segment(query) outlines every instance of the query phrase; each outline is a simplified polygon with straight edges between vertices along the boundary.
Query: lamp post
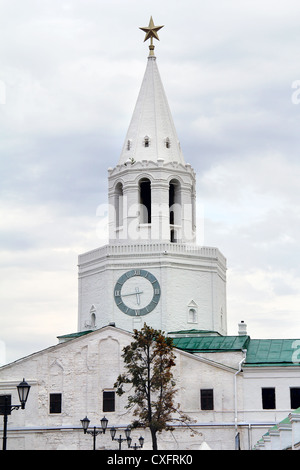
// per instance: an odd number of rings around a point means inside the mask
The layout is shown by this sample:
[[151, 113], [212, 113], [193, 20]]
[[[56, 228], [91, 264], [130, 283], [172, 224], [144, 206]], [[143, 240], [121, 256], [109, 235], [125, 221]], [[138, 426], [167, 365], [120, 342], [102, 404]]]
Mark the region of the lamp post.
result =
[[125, 438], [122, 438], [122, 437], [121, 433], [118, 438], [115, 438], [115, 437], [117, 430], [115, 427], [112, 427], [110, 430], [112, 440], [114, 441], [114, 440], [118, 442], [119, 444], [119, 450], [121, 450], [121, 446], [122, 442], [127, 441], [127, 443], [130, 438], [131, 431], [130, 427], [127, 427], [125, 431]]
[[95, 427], [94, 425], [93, 430], [88, 430], [89, 424], [90, 424], [90, 420], [86, 416], [85, 418], [81, 420], [82, 425], [84, 433], [85, 434], [89, 434], [93, 436], [93, 450], [96, 450], [96, 436], [99, 434], [105, 434], [106, 429], [108, 424], [108, 420], [104, 416], [101, 420], [101, 430], [97, 429], [96, 425]]
[[135, 450], [142, 448], [144, 444], [144, 439], [141, 435], [139, 439], [138, 439], [140, 444], [139, 446], [135, 443], [132, 447], [131, 444], [132, 440], [130, 436], [128, 439], [128, 448], [133, 448]]
[[4, 405], [0, 408], [2, 408], [4, 417], [3, 420], [3, 450], [6, 450], [7, 442], [7, 426], [8, 416], [12, 410], [16, 410], [20, 408], [25, 410], [25, 405], [27, 400], [30, 389], [31, 388], [23, 377], [23, 381], [19, 383], [17, 387], [19, 399], [21, 404], [19, 405], [11, 405], [9, 402], [9, 396], [5, 394], [4, 401]]

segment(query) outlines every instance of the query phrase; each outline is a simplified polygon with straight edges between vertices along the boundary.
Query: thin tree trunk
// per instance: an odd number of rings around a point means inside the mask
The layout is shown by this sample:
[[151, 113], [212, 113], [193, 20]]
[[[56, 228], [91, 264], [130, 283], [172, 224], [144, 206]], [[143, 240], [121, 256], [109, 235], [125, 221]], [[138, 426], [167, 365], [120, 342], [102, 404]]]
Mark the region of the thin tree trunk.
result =
[[157, 450], [157, 432], [153, 429], [150, 426], [152, 441], [152, 446], [153, 450]]

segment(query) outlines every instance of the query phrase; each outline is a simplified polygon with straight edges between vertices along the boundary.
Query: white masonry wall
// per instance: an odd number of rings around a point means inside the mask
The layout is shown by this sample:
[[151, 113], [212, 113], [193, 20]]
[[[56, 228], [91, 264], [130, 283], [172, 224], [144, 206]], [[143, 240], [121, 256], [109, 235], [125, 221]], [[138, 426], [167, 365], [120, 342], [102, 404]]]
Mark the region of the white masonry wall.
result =
[[[12, 394], [12, 404], [18, 404], [16, 386], [24, 377], [31, 387], [25, 410], [13, 411], [8, 420], [8, 449], [92, 449], [92, 437], [83, 434], [80, 421], [86, 416], [91, 420], [91, 426], [100, 425], [100, 421], [104, 414], [102, 410], [102, 398], [104, 390], [112, 390], [118, 374], [125, 370], [121, 356], [122, 350], [131, 340], [131, 334], [113, 327], [106, 327], [76, 339], [54, 346], [0, 368], [0, 394]], [[214, 450], [233, 449], [236, 428], [241, 435], [241, 449], [247, 449], [259, 439], [269, 427], [287, 416], [290, 411], [289, 394], [289, 387], [299, 385], [299, 367], [282, 367], [245, 369], [236, 375], [239, 363], [243, 357], [243, 352], [200, 354], [196, 356], [177, 350], [174, 376], [178, 390], [176, 401], [181, 404], [181, 410], [191, 417], [190, 427], [178, 427], [175, 421], [174, 433], [164, 432], [159, 437], [159, 449], [198, 449], [201, 444], [206, 443]], [[132, 422], [132, 416], [125, 408], [127, 397], [116, 397], [116, 410], [105, 414], [109, 421], [109, 426], [125, 427]], [[276, 410], [263, 410], [261, 400], [261, 386], [275, 386], [278, 393], [278, 404]], [[204, 388], [212, 388], [214, 392], [214, 411], [202, 411], [200, 405], [200, 390]], [[62, 393], [62, 412], [58, 414], [49, 414], [49, 393]], [[109, 433], [97, 438], [97, 448], [117, 449], [116, 443], [112, 443]], [[151, 440], [147, 431], [139, 430], [132, 433], [136, 443], [141, 433], [145, 439], [145, 448], [151, 448]]]
[[[79, 331], [93, 329], [91, 314], [96, 316], [95, 328], [104, 327], [113, 321], [116, 326], [128, 331], [143, 326], [144, 322], [157, 329], [161, 329], [167, 332], [176, 330], [189, 329], [213, 330], [226, 335], [226, 261], [217, 249], [212, 248], [161, 243], [157, 244], [119, 246], [109, 245], [85, 254], [79, 257], [79, 300], [78, 327]], [[144, 269], [152, 273], [158, 280], [161, 290], [160, 300], [156, 308], [149, 314], [139, 317], [132, 317], [123, 313], [117, 306], [114, 297], [115, 285], [120, 276], [131, 269]], [[191, 320], [189, 312], [192, 308], [195, 312], [195, 318]]]

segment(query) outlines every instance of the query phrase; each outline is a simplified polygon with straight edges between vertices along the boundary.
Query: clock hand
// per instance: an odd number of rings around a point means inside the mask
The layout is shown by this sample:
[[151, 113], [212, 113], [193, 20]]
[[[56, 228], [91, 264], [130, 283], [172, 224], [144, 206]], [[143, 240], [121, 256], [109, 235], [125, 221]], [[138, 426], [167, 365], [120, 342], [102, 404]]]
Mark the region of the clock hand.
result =
[[138, 305], [140, 305], [140, 294], [144, 293], [142, 292], [144, 291], [139, 291], [139, 287], [136, 287], [134, 293], [130, 293], [122, 295], [121, 295], [122, 297], [136, 295], [137, 306]]
[[138, 305], [140, 305], [140, 294], [139, 287], [137, 287], [135, 288], [136, 294], [136, 300]]
[[127, 294], [121, 294], [121, 297], [130, 296], [140, 294], [144, 292], [142, 291], [138, 291], [136, 292], [135, 292]]

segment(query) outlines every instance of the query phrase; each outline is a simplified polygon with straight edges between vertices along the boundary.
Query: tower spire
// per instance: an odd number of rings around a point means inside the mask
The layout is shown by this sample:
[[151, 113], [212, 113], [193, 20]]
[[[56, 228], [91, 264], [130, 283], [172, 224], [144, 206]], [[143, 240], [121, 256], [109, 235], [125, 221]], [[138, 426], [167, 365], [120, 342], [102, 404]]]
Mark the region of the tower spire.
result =
[[172, 116], [156, 62], [156, 58], [154, 52], [153, 38], [159, 40], [158, 31], [164, 26], [155, 26], [152, 15], [148, 26], [139, 28], [146, 33], [144, 41], [151, 40], [150, 47], [150, 53], [147, 60], [147, 65], [137, 101], [127, 133], [119, 161], [119, 166], [129, 162], [134, 162], [147, 160], [156, 162], [163, 159], [165, 163], [170, 162], [176, 162], [185, 165], [184, 159], [179, 142]]
[[144, 42], [150, 39], [150, 43], [149, 48], [150, 51], [149, 56], [154, 56], [154, 49], [155, 47], [153, 43], [153, 38], [159, 40], [158, 34], [157, 33], [160, 29], [164, 27], [165, 26], [155, 26], [153, 20], [152, 16], [151, 15], [150, 21], [148, 27], [142, 27], [138, 28], [140, 29], [146, 33], [145, 37]]

